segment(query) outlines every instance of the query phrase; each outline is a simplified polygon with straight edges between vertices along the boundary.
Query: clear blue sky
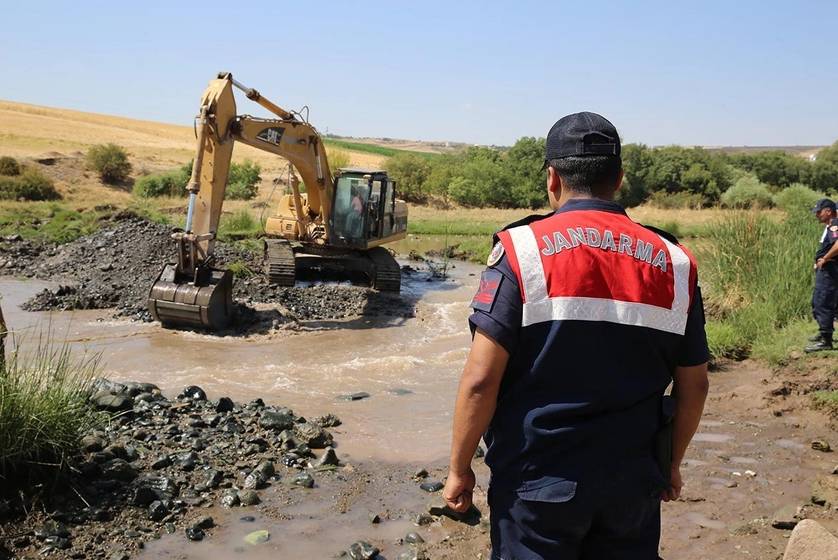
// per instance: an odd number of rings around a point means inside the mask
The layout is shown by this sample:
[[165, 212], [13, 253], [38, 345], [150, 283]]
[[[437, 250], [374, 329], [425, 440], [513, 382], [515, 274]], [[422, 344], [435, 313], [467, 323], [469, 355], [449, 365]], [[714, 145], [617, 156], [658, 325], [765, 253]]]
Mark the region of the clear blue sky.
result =
[[[197, 2], [148, 0], [141, 2], [93, 1], [72, 2], [3, 0], [0, 36], [0, 99], [127, 116], [190, 125], [205, 83], [222, 69], [286, 108], [311, 107], [311, 122], [321, 130], [346, 135], [511, 144], [520, 136], [543, 136], [559, 116], [581, 110], [599, 111], [614, 122], [625, 140], [650, 144], [747, 145], [828, 144], [838, 139], [838, 3], [827, 1], [586, 2], [512, 1], [333, 2], [279, 1]], [[240, 97], [239, 113], [261, 114], [258, 107]]]

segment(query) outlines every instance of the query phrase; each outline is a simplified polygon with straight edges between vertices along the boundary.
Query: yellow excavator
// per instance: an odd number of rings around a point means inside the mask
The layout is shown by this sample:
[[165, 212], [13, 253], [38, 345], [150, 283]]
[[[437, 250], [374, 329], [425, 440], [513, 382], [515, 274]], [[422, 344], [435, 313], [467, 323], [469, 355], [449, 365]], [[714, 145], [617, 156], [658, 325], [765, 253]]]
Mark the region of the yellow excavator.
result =
[[[298, 274], [308, 270], [324, 276], [363, 277], [376, 290], [398, 292], [400, 288], [400, 267], [389, 251], [381, 245], [405, 238], [407, 225], [407, 205], [396, 198], [395, 185], [383, 170], [350, 168], [337, 170], [333, 175], [321, 137], [300, 113], [292, 113], [274, 104], [254, 89], [243, 86], [228, 73], [220, 73], [205, 90], [196, 122], [197, 148], [190, 180], [187, 186], [188, 204], [185, 229], [172, 234], [177, 243], [177, 261], [166, 265], [150, 289], [148, 307], [152, 317], [166, 327], [197, 327], [214, 330], [230, 325], [234, 315], [232, 295], [233, 277], [231, 271], [214, 267], [214, 248], [223, 204], [234, 143], [241, 142], [285, 158], [298, 172], [305, 187], [304, 193], [295, 174], [290, 174], [291, 193], [282, 196], [275, 214], [268, 218], [265, 227], [265, 271], [270, 282], [283, 286], [293, 286]], [[279, 118], [273, 120], [237, 114], [234, 87]]]

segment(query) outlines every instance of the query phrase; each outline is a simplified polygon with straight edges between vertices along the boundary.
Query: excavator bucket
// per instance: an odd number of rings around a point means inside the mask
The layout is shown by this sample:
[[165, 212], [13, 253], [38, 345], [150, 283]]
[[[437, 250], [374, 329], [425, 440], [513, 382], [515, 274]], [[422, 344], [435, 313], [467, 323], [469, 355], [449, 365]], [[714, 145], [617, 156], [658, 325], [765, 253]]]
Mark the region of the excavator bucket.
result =
[[194, 327], [212, 330], [219, 330], [228, 326], [233, 318], [234, 312], [232, 294], [233, 276], [230, 270], [208, 269], [199, 282], [178, 276], [176, 264], [167, 264], [150, 289], [148, 300], [148, 308], [154, 320], [160, 321], [164, 327]]

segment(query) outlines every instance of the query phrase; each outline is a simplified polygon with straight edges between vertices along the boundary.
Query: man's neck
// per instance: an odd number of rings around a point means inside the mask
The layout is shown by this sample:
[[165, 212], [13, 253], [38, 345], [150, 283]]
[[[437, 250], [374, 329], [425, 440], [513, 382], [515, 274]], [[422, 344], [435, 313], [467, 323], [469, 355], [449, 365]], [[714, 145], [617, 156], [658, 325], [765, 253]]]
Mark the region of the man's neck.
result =
[[609, 202], [613, 202], [613, 197], [601, 197], [588, 194], [565, 190], [562, 193], [558, 200], [558, 209], [565, 205], [570, 200], [578, 200], [582, 199], [587, 200], [597, 200]]

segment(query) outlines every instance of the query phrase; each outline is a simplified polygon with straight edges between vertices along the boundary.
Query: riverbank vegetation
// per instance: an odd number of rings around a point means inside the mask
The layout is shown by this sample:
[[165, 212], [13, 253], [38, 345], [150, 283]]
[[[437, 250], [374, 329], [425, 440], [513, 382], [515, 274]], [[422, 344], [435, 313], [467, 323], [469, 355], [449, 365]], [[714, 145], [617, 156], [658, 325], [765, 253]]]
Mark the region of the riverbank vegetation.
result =
[[8, 355], [0, 370], [0, 476], [18, 474], [34, 467], [62, 468], [70, 457], [77, 452], [80, 438], [97, 424], [99, 419], [87, 403], [91, 382], [98, 369], [98, 358], [78, 358], [71, 355], [68, 345], [53, 346], [49, 332], [34, 342], [34, 348], [22, 349], [31, 345], [20, 345]]

